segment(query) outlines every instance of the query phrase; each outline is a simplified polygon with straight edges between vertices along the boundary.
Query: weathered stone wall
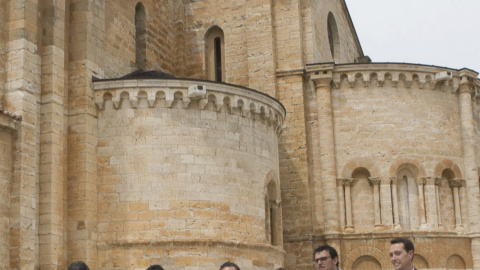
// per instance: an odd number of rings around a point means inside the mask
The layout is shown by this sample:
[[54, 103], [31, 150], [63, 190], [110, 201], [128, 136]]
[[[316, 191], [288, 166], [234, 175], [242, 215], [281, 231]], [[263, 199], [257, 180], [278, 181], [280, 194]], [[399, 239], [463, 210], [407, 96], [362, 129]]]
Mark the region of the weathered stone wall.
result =
[[11, 130], [5, 129], [2, 127], [0, 130], [0, 156], [2, 160], [0, 164], [0, 243], [4, 243], [0, 247], [0, 269], [5, 270], [10, 268], [9, 244], [10, 242], [10, 194], [13, 163], [12, 144], [12, 134]]
[[7, 29], [7, 1], [1, 1], [0, 4], [0, 106], [4, 106], [4, 93], [5, 89], [4, 86], [6, 78], [5, 76], [6, 54]]
[[[361, 48], [356, 44], [354, 36], [354, 29], [350, 28], [349, 16], [345, 11], [342, 1], [311, 1], [313, 12], [312, 16], [313, 26], [313, 49], [314, 47], [313, 56], [314, 56], [313, 63], [329, 62], [344, 63], [353, 63], [360, 54]], [[339, 38], [339, 48], [335, 49], [338, 56], [333, 59], [330, 50], [327, 26], [328, 16], [331, 11], [335, 19]]]
[[[98, 115], [98, 131], [99, 137], [98, 160], [99, 189], [98, 194], [98, 241], [107, 245], [103, 249], [109, 256], [99, 256], [99, 264], [108, 268], [114, 265], [125, 265], [126, 256], [117, 253], [127, 251], [134, 254], [138, 248], [143, 249], [156, 242], [156, 251], [145, 259], [127, 264], [133, 267], [145, 267], [163, 257], [167, 250], [178, 252], [179, 258], [171, 257], [164, 262], [175, 263], [175, 267], [182, 267], [181, 259], [187, 266], [206, 252], [201, 246], [208, 245], [209, 254], [202, 258], [210, 267], [218, 263], [217, 254], [229, 253], [230, 247], [223, 251], [222, 246], [232, 243], [242, 243], [255, 249], [266, 250], [261, 256], [265, 256], [270, 252], [277, 254], [275, 260], [264, 262], [267, 266], [279, 266], [283, 264], [283, 255], [267, 242], [265, 196], [270, 174], [279, 181], [277, 128], [256, 113], [264, 112], [273, 120], [275, 111], [263, 105], [246, 114], [236, 107], [221, 109], [223, 102], [216, 106], [210, 94], [208, 104], [191, 101], [174, 90], [175, 99], [169, 102], [169, 91], [158, 92], [154, 89], [142, 87], [138, 90], [123, 88], [115, 91], [114, 98], [104, 103]], [[265, 102], [277, 102], [259, 93], [249, 93], [236, 97], [231, 95], [235, 93], [235, 88], [229, 87], [224, 93], [235, 105], [238, 99], [250, 100], [254, 96], [262, 97]], [[202, 254], [188, 256], [180, 250], [176, 251], [175, 244], [196, 241]], [[238, 256], [245, 258], [244, 266], [261, 262], [259, 254], [245, 252]], [[245, 107], [252, 107], [254, 103], [245, 102]], [[209, 84], [207, 89], [216, 87]], [[162, 93], [168, 97], [161, 99]], [[157, 97], [153, 103], [151, 97]], [[214, 245], [209, 242], [220, 242]], [[118, 257], [119, 261], [111, 260]]]
[[138, 3], [142, 3], [144, 7], [147, 19], [146, 26], [146, 49], [147, 69], [159, 70], [173, 74], [175, 70], [174, 64], [176, 60], [175, 47], [176, 30], [174, 24], [175, 20], [174, 15], [174, 6], [176, 1], [136, 1], [132, 0], [126, 1], [121, 1], [109, 0], [104, 3], [107, 11], [105, 15], [105, 40], [103, 40], [105, 49], [105, 62], [101, 67], [105, 72], [105, 78], [116, 78], [127, 74], [137, 69], [136, 62], [135, 45], [135, 8]]
[[38, 189], [39, 141], [39, 131], [40, 127], [39, 120], [40, 80], [41, 72], [38, 41], [38, 30], [39, 11], [38, 0], [25, 0], [23, 1], [2, 1], [1, 6], [8, 8], [5, 27], [7, 31], [6, 50], [4, 109], [22, 117], [22, 123], [18, 128], [14, 146], [15, 148], [13, 170], [10, 191], [10, 263], [8, 267], [32, 269], [34, 265], [38, 263], [38, 251], [35, 247], [38, 242], [38, 203], [39, 196]]
[[145, 269], [151, 264], [160, 264], [166, 269], [191, 269], [206, 270], [219, 269], [220, 265], [227, 261], [235, 262], [242, 269], [262, 270], [265, 269], [276, 269], [282, 265], [284, 254], [281, 248], [263, 245], [252, 245], [240, 243], [228, 243], [221, 241], [197, 241], [193, 240], [181, 241], [167, 241], [150, 242], [143, 245], [133, 244], [127, 244], [111, 246], [99, 244], [99, 257], [110, 258], [102, 261], [102, 265], [97, 269], [119, 269], [119, 266], [128, 266], [129, 269]]
[[[433, 89], [418, 82], [413, 82], [411, 87], [405, 87], [401, 81], [397, 86], [393, 86], [391, 81], [387, 80], [380, 88], [373, 80], [367, 88], [359, 80], [352, 88], [344, 80], [338, 88], [333, 89], [332, 94], [335, 118], [335, 130], [339, 176], [345, 164], [356, 158], [364, 157], [368, 153], [368, 158], [372, 159], [376, 167], [380, 168], [381, 176], [388, 176], [392, 162], [402, 157], [415, 159], [421, 162], [425, 168], [428, 175], [432, 175], [435, 167], [441, 160], [446, 158], [453, 159], [458, 165], [462, 165], [462, 155], [458, 105], [458, 95], [449, 91]], [[367, 103], [365, 97], [370, 97]]]
[[[352, 225], [356, 232], [368, 232], [379, 228], [380, 223], [384, 225], [391, 224], [390, 214], [386, 210], [393, 211], [393, 215], [404, 231], [416, 230], [428, 227], [432, 229], [441, 226], [442, 230], [453, 231], [457, 228], [455, 213], [459, 212], [465, 216], [466, 200], [464, 184], [460, 185], [458, 202], [462, 209], [454, 209], [453, 187], [451, 181], [463, 178], [462, 140], [460, 130], [460, 120], [458, 96], [453, 86], [449, 87], [440, 86], [432, 80], [436, 70], [432, 70], [431, 73], [405, 72], [413, 80], [401, 79], [402, 75], [394, 74], [397, 79], [392, 80], [392, 75], [387, 74], [377, 77], [376, 73], [366, 73], [359, 75], [344, 73], [337, 74], [336, 87], [332, 89], [332, 100], [334, 112], [337, 170], [338, 178], [356, 178], [350, 185]], [[374, 204], [376, 196], [380, 201], [379, 206], [383, 213], [374, 221], [376, 208]], [[372, 178], [380, 178], [380, 194], [375, 194]], [[396, 191], [388, 186], [390, 177], [396, 177], [393, 181], [396, 187]], [[389, 200], [398, 201], [398, 210], [390, 204]], [[403, 174], [408, 176], [408, 187], [403, 182]], [[383, 195], [393, 191], [398, 198]], [[460, 214], [458, 222], [463, 225], [465, 219]], [[433, 181], [423, 177], [431, 177], [444, 178]], [[372, 97], [368, 104], [364, 102], [366, 96]], [[358, 175], [359, 170], [365, 171], [363, 175]]]
[[[68, 200], [66, 207], [67, 225], [66, 240], [67, 238], [66, 264], [71, 263], [75, 260], [81, 258], [93, 269], [97, 269], [97, 210], [97, 123], [92, 84], [92, 76], [103, 77], [102, 67], [106, 58], [104, 45], [105, 35], [105, 1], [98, 1], [70, 0], [68, 29], [70, 33], [68, 43], [68, 62], [66, 66], [68, 71], [68, 103], [67, 162], [67, 183], [66, 192]], [[70, 200], [73, 196], [74, 200]]]
[[[186, 76], [201, 79], [206, 78], [205, 49], [205, 45], [204, 41], [207, 30], [214, 26], [218, 26], [223, 30], [225, 37], [225, 52], [226, 82], [244, 86], [249, 86], [248, 70], [249, 71], [247, 42], [248, 42], [246, 6], [246, 0], [238, 1], [232, 0], [219, 2], [212, 0], [206, 1], [190, 1], [185, 7], [185, 52], [187, 61], [186, 64]], [[251, 14], [258, 17], [261, 14]], [[210, 8], [213, 6], [217, 8]]]
[[[474, 101], [472, 105], [473, 117], [473, 125], [475, 126], [475, 130], [478, 130], [480, 127], [480, 100], [477, 98], [475, 98], [475, 103]], [[477, 136], [475, 140], [476, 150], [475, 148], [477, 157], [479, 157], [480, 155], [480, 136]], [[479, 170], [480, 170], [480, 160], [477, 161]], [[480, 87], [480, 86], [476, 86], [479, 87]]]
[[[327, 243], [338, 248], [344, 269], [391, 269], [386, 252], [389, 239], [399, 235], [415, 237], [418, 250], [415, 263], [420, 268], [440, 268], [469, 269], [480, 264], [478, 189], [480, 138], [476, 135], [480, 121], [477, 73], [452, 70], [461, 82], [460, 90], [456, 81], [445, 84], [428, 83], [440, 69], [426, 66], [378, 66], [370, 71], [367, 65], [332, 65], [334, 88], [329, 80], [310, 80], [323, 73], [309, 74], [305, 64], [320, 62], [353, 63], [361, 52], [342, 1], [277, 0], [239, 1], [142, 1], [147, 17], [146, 67], [189, 78], [206, 79], [205, 35], [212, 26], [219, 26], [224, 32], [226, 82], [249, 87], [275, 97], [284, 105], [287, 115], [285, 122], [272, 120], [270, 111], [230, 98], [228, 90], [244, 88], [222, 84], [223, 91], [196, 102], [187, 98], [185, 86], [148, 86], [144, 93], [135, 86], [127, 86], [129, 94], [97, 97], [91, 77], [114, 78], [136, 70], [135, 8], [139, 1], [71, 0], [67, 1], [0, 0], [0, 106], [23, 117], [13, 139], [0, 130], [0, 150], [2, 157], [13, 156], [0, 165], [0, 242], [10, 244], [0, 248], [0, 269], [63, 269], [75, 259], [85, 260], [92, 269], [145, 269], [150, 263], [160, 263], [171, 269], [214, 269], [227, 260], [237, 261], [243, 269], [273, 269], [283, 265], [290, 269], [312, 269], [311, 252], [316, 245]], [[282, 215], [283, 245], [272, 245], [267, 227], [266, 185], [272, 175], [281, 190]], [[338, 36], [335, 60], [331, 56], [327, 27], [330, 12], [335, 19]], [[347, 209], [346, 194], [348, 186], [351, 209]], [[402, 69], [405, 76], [396, 77]]]
[[39, 184], [38, 212], [39, 216], [38, 225], [38, 263], [40, 268], [53, 270], [66, 267], [64, 260], [64, 252], [66, 248], [64, 234], [65, 230], [65, 206], [64, 202], [66, 182], [66, 161], [65, 157], [66, 149], [66, 102], [67, 98], [65, 64], [65, 26], [66, 20], [65, 1], [41, 1], [39, 8], [43, 35], [39, 47], [42, 72], [41, 80], [40, 123], [40, 145]]

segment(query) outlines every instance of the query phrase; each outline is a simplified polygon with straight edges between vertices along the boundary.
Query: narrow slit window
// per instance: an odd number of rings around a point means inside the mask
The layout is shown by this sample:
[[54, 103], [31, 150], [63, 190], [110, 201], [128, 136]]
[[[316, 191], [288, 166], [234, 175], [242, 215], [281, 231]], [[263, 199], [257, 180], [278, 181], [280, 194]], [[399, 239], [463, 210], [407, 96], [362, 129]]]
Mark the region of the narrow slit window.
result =
[[205, 36], [205, 48], [206, 78], [212, 81], [223, 82], [226, 80], [225, 67], [226, 60], [225, 55], [225, 47], [224, 34], [222, 29], [217, 26], [214, 26], [208, 30]]
[[220, 37], [216, 37], [214, 40], [214, 52], [215, 72], [215, 81], [217, 81], [221, 82], [222, 80], [222, 54], [221, 41]]

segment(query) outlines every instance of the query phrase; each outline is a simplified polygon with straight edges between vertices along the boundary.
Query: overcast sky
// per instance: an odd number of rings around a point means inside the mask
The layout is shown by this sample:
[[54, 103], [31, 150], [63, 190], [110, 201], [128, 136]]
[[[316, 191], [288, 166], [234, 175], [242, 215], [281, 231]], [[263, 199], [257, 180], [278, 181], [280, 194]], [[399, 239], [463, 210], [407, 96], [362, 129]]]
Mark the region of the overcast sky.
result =
[[369, 56], [373, 62], [402, 62], [420, 64], [433, 65], [458, 69], [465, 67], [480, 72], [480, 0], [346, 0], [347, 5], [363, 50], [364, 54]]

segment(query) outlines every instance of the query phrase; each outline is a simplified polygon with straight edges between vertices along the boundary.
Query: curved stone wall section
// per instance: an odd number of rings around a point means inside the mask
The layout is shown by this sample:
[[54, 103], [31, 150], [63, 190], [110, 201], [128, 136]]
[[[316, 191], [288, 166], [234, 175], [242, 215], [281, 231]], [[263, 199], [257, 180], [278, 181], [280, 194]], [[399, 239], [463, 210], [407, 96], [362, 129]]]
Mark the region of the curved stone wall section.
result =
[[[126, 80], [122, 81], [100, 81], [94, 83], [98, 113], [99, 235], [99, 242], [107, 244], [103, 250], [109, 254], [100, 258], [119, 257], [120, 253], [108, 247], [132, 251], [153, 244], [157, 245], [156, 254], [151, 254], [147, 266], [164, 253], [165, 249], [175, 249], [172, 244], [188, 241], [197, 241], [214, 253], [210, 259], [225, 251], [210, 243], [237, 243], [274, 252], [279, 260], [270, 263], [279, 266], [283, 264], [283, 254], [267, 241], [265, 217], [266, 183], [274, 173], [278, 182], [278, 136], [285, 114], [282, 105], [272, 98], [250, 89], [201, 81], [175, 80]], [[257, 255], [251, 253], [245, 260], [262, 261]], [[183, 259], [189, 256], [182, 253]]]
[[462, 141], [460, 130], [459, 102], [457, 93], [459, 78], [454, 76], [456, 71], [427, 66], [383, 64], [374, 64], [370, 65], [352, 65], [338, 66], [333, 75], [332, 99], [335, 127], [335, 134], [338, 166], [339, 170], [354, 157], [367, 156], [375, 160], [376, 167], [382, 168], [380, 174], [387, 175], [391, 163], [398, 158], [413, 158], [421, 161], [430, 176], [435, 166], [441, 159], [447, 158], [452, 160], [458, 164], [462, 165]]
[[[452, 191], [446, 178], [437, 180], [436, 191], [434, 180], [423, 180], [414, 166], [399, 168], [395, 175], [390, 175], [388, 169], [393, 161], [407, 158], [417, 161], [425, 168], [427, 176], [433, 176], [435, 166], [443, 159], [453, 160], [457, 164], [463, 165], [461, 123], [457, 90], [459, 78], [454, 76], [454, 71], [437, 68], [408, 65], [371, 65], [369, 66], [339, 66], [333, 76], [332, 99], [335, 128], [336, 154], [339, 170], [353, 160], [366, 157], [381, 170], [374, 175], [367, 174], [361, 177], [347, 175], [356, 179], [349, 187], [351, 204], [351, 224], [346, 223], [346, 228], [353, 227], [355, 232], [370, 232], [372, 228], [379, 229], [383, 228], [380, 224], [394, 223], [394, 228], [406, 231], [440, 228], [455, 231], [454, 202], [450, 195]], [[395, 204], [391, 205], [379, 191], [388, 192], [388, 177], [394, 177], [390, 188], [396, 197], [392, 197]], [[439, 209], [434, 203], [424, 206], [424, 201], [431, 202], [438, 192]], [[376, 185], [371, 180], [376, 177], [383, 177], [383, 183], [380, 179]], [[393, 213], [394, 221], [389, 220]], [[383, 209], [383, 215], [378, 213]], [[435, 177], [444, 177], [440, 174]]]
[[[463, 130], [472, 127], [465, 109], [472, 106], [465, 97], [461, 101], [460, 94], [473, 99], [478, 98], [474, 77], [478, 74], [466, 69], [456, 70], [437, 67], [405, 64], [382, 63], [349, 65], [320, 64], [306, 67], [316, 88], [319, 118], [323, 108], [329, 108], [333, 126], [321, 125], [320, 131], [330, 130], [335, 146], [333, 154], [336, 161], [337, 191], [341, 231], [347, 233], [366, 233], [384, 231], [410, 232], [415, 231], [455, 232], [461, 235], [470, 229], [467, 209], [468, 205], [468, 184], [479, 179], [467, 175], [464, 150], [469, 139]], [[332, 95], [322, 99], [317, 97], [327, 91]]]
[[[95, 82], [95, 102], [98, 109], [103, 110], [106, 102], [111, 101], [114, 109], [118, 109], [122, 106], [130, 106], [136, 109], [139, 105], [139, 100], [145, 100], [147, 107], [186, 108], [198, 109], [208, 111], [224, 111], [228, 113], [262, 121], [279, 133], [285, 117], [285, 109], [279, 102], [267, 95], [250, 89], [227, 84], [217, 84], [204, 81], [186, 80], [152, 80], [121, 80], [101, 81]], [[198, 88], [204, 88], [204, 94], [203, 91]]]

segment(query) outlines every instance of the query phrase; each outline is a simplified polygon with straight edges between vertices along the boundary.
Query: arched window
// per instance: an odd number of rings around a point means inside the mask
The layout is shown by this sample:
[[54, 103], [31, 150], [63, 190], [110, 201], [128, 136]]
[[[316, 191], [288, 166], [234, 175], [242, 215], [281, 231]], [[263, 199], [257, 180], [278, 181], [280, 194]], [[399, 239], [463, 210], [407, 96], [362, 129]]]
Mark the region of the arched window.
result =
[[205, 38], [206, 44], [206, 61], [207, 75], [207, 79], [220, 82], [225, 81], [225, 60], [224, 35], [222, 29], [216, 26], [214, 26], [208, 30]]
[[147, 37], [146, 30], [146, 15], [144, 5], [140, 2], [138, 2], [135, 8], [135, 40], [136, 60], [136, 64], [137, 68], [141, 69], [145, 69], [146, 65], [146, 35]]
[[352, 219], [352, 224], [347, 224], [354, 226], [356, 232], [361, 232], [370, 231], [375, 224], [374, 200], [373, 187], [368, 179], [372, 176], [370, 172], [366, 167], [359, 167], [354, 169], [351, 175], [351, 178], [356, 180], [351, 185], [347, 187], [351, 191], [346, 193], [350, 193], [351, 197], [351, 206], [348, 206], [348, 202], [346, 200], [346, 206], [351, 208], [351, 211], [345, 211], [351, 213], [349, 219]]
[[327, 26], [329, 45], [333, 61], [336, 62], [340, 61], [340, 57], [339, 54], [340, 50], [340, 46], [339, 35], [337, 26], [336, 21], [332, 13], [330, 12], [328, 16]]
[[281, 204], [279, 198], [279, 193], [278, 188], [276, 182], [273, 178], [269, 177], [270, 179], [268, 183], [266, 188], [265, 205], [265, 216], [266, 234], [266, 238], [268, 242], [272, 245], [282, 245], [283, 241], [282, 232], [282, 219], [281, 215], [282, 213]]
[[409, 231], [416, 229], [420, 226], [421, 220], [419, 220], [421, 215], [419, 205], [418, 188], [416, 180], [417, 174], [417, 169], [413, 165], [409, 164], [405, 164], [400, 167], [397, 175], [396, 190], [398, 194], [397, 197], [398, 201], [399, 215], [399, 221], [401, 226], [404, 230]]
[[438, 189], [439, 195], [439, 205], [440, 207], [439, 212], [441, 223], [444, 229], [453, 231], [455, 228], [456, 219], [455, 218], [455, 202], [452, 183], [456, 177], [454, 171], [448, 168], [442, 171], [442, 177], [440, 181]]

